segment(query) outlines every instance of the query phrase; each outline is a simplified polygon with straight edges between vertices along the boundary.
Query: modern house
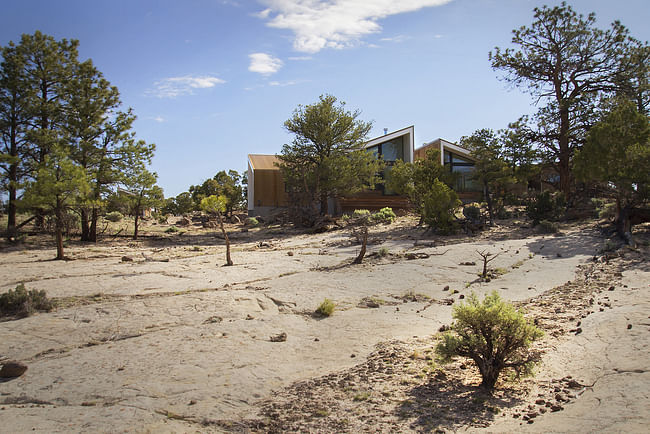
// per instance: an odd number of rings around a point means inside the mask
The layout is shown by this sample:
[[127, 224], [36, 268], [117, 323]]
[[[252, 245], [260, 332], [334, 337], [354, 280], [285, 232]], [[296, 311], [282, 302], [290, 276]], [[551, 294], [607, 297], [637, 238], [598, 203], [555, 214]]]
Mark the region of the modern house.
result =
[[449, 169], [453, 173], [457, 174], [456, 182], [454, 189], [462, 201], [478, 200], [480, 197], [481, 187], [477, 185], [471, 178], [476, 159], [471, 156], [470, 151], [446, 140], [440, 138], [427, 143], [414, 151], [415, 159], [425, 159], [427, 150], [434, 149], [440, 151], [440, 163]]
[[[380, 177], [386, 179], [389, 175], [390, 171], [397, 160], [409, 162], [425, 158], [426, 149], [433, 147], [440, 150], [442, 164], [449, 167], [451, 171], [461, 173], [458, 179], [458, 191], [461, 198], [472, 189], [469, 173], [474, 161], [469, 155], [469, 151], [443, 139], [438, 139], [428, 143], [418, 149], [414, 149], [414, 125], [390, 133], [385, 130], [385, 134], [370, 140], [364, 145], [367, 150], [382, 158], [387, 164]], [[248, 154], [248, 213], [252, 216], [268, 215], [277, 209], [287, 207], [287, 195], [280, 171], [276, 164], [280, 160], [274, 155]], [[386, 188], [382, 183], [374, 189], [330, 202], [329, 212], [335, 214], [358, 209], [367, 209], [376, 210], [384, 207], [399, 208], [408, 208], [409, 204], [407, 199]]]

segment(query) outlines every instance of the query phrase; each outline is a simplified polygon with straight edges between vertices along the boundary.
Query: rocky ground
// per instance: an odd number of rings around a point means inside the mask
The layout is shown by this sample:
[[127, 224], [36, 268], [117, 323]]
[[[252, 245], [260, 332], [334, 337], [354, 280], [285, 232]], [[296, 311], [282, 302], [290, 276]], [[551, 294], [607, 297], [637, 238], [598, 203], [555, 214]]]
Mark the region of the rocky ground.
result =
[[[232, 224], [234, 267], [224, 267], [224, 245], [210, 230], [195, 228], [184, 233], [133, 241], [107, 240], [92, 246], [68, 245], [69, 262], [53, 261], [51, 241], [41, 239], [0, 250], [1, 293], [23, 282], [28, 289], [44, 289], [58, 304], [54, 311], [0, 323], [0, 358], [20, 361], [29, 367], [21, 377], [0, 383], [0, 415], [8, 432], [174, 432], [271, 431], [356, 432], [360, 431], [643, 432], [650, 419], [648, 362], [650, 321], [648, 234], [642, 230], [639, 250], [617, 249], [595, 224], [566, 225], [558, 235], [541, 235], [513, 220], [473, 237], [433, 237], [413, 228], [413, 221], [405, 218], [392, 225], [371, 229], [369, 255], [362, 265], [350, 265], [359, 248], [346, 229], [311, 236], [281, 227], [246, 230]], [[473, 365], [465, 360], [442, 366], [435, 361], [433, 350], [438, 329], [451, 321], [451, 307], [472, 291], [481, 296], [493, 290], [522, 307], [547, 333], [535, 348], [544, 355], [536, 377], [501, 384], [494, 396], [486, 396], [477, 389], [479, 379]], [[477, 250], [500, 254], [491, 264], [495, 276], [489, 283], [476, 279], [481, 266]], [[320, 318], [312, 313], [326, 297], [338, 305], [332, 317]]]

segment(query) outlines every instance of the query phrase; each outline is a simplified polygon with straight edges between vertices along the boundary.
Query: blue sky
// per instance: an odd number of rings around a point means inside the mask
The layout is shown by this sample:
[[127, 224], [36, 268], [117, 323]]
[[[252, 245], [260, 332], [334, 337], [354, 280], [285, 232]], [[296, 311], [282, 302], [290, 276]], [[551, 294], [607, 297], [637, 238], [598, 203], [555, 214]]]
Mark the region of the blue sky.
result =
[[[158, 146], [152, 166], [167, 197], [175, 195], [225, 169], [244, 171], [248, 153], [276, 153], [292, 138], [282, 127], [297, 106], [316, 102], [320, 94], [329, 93], [346, 102], [349, 109], [360, 109], [362, 119], [375, 122], [371, 137], [415, 124], [416, 146], [439, 137], [454, 141], [480, 128], [502, 129], [522, 115], [534, 112], [530, 98], [518, 90], [509, 89], [490, 66], [487, 53], [496, 46], [509, 47], [512, 29], [532, 23], [534, 6], [560, 4], [556, 1], [502, 0], [173, 0], [52, 1], [22, 0], [5, 3], [0, 31], [0, 45], [19, 40], [21, 34], [39, 30], [56, 38], [79, 39], [81, 60], [91, 58], [108, 80], [119, 88], [124, 107], [132, 107], [139, 118], [134, 126], [139, 137]], [[605, 28], [616, 18], [629, 28], [633, 36], [644, 41], [650, 39], [648, 0], [576, 0], [569, 3], [580, 13], [596, 12], [599, 27]]]

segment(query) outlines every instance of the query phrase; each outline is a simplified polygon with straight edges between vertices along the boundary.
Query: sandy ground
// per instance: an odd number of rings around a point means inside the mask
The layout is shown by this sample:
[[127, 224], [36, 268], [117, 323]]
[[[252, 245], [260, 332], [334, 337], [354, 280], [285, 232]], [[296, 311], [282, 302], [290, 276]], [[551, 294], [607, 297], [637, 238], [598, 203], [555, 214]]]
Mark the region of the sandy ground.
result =
[[[509, 223], [473, 238], [424, 236], [408, 219], [393, 225], [372, 228], [370, 254], [387, 248], [387, 256], [370, 255], [362, 265], [349, 265], [359, 248], [346, 229], [311, 236], [277, 228], [244, 232], [232, 226], [234, 267], [224, 267], [224, 243], [201, 229], [167, 239], [104, 242], [89, 246], [70, 245], [66, 252], [71, 261], [50, 261], [54, 254], [49, 242], [0, 250], [0, 293], [24, 282], [28, 289], [43, 289], [61, 305], [55, 311], [0, 323], [0, 358], [23, 361], [30, 367], [22, 377], [0, 383], [0, 432], [70, 432], [373, 431], [423, 431], [434, 430], [506, 432], [644, 432], [650, 420], [649, 389], [650, 272], [647, 243], [608, 260], [600, 253], [606, 240], [594, 225], [566, 226], [559, 235], [538, 235]], [[478, 379], [471, 364], [460, 362], [444, 367], [436, 366], [431, 357], [436, 331], [451, 320], [452, 304], [473, 291], [480, 296], [493, 290], [526, 308], [547, 332], [538, 348], [545, 353], [537, 377], [516, 383], [504, 383], [494, 397], [482, 397], [475, 387]], [[481, 265], [477, 250], [500, 254], [490, 265], [502, 273], [489, 282], [476, 281]], [[316, 318], [312, 312], [327, 297], [338, 305], [330, 318]], [[408, 260], [407, 253], [427, 253], [428, 258]], [[271, 342], [272, 335], [287, 333], [285, 342]]]

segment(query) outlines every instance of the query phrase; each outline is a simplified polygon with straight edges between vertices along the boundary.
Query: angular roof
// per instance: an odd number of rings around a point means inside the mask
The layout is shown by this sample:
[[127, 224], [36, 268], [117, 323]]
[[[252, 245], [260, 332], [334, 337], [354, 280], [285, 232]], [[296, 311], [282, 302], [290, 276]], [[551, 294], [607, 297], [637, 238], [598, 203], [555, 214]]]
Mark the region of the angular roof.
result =
[[254, 170], [278, 170], [278, 167], [274, 164], [280, 162], [279, 158], [275, 155], [261, 154], [249, 154], [248, 157], [250, 166]]

